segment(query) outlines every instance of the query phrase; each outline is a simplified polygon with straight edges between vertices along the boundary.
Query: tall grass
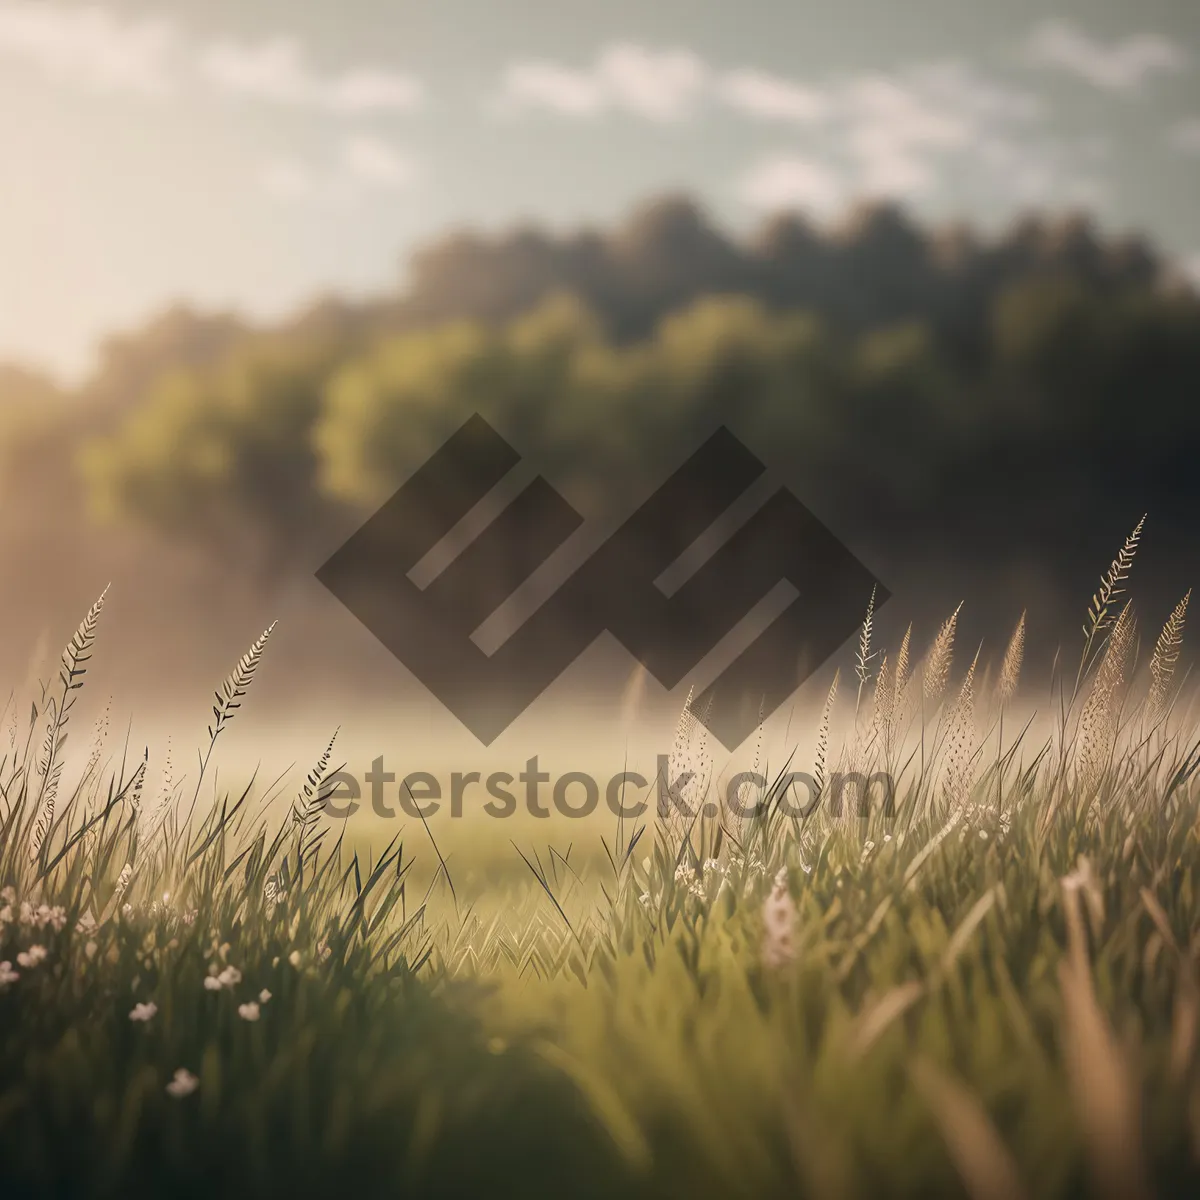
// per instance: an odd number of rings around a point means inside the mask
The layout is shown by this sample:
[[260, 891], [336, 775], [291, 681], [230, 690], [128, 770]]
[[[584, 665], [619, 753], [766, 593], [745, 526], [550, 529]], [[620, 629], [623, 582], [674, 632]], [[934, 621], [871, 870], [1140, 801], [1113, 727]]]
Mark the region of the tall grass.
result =
[[[269, 627], [218, 687], [191, 783], [128, 746], [109, 752], [107, 712], [79, 767], [65, 756], [70, 715], [101, 631], [103, 595], [67, 644], [57, 682], [35, 690], [24, 729], [11, 722], [0, 773], [0, 1195], [269, 1194], [872, 1196], [1167, 1196], [1200, 1194], [1198, 734], [1179, 675], [1188, 597], [1167, 618], [1145, 670], [1138, 667], [1137, 618], [1124, 593], [1140, 543], [1140, 523], [1100, 582], [1077, 653], [1055, 661], [1045, 739], [1013, 720], [1024, 663], [1025, 614], [1017, 622], [992, 682], [978, 649], [958, 661], [956, 609], [920, 656], [908, 629], [894, 655], [874, 645], [873, 600], [857, 643], [849, 730], [840, 748], [830, 745], [839, 692], [835, 675], [816, 730], [816, 803], [799, 812], [783, 777], [803, 764], [767, 762], [760, 730], [755, 766], [765, 780], [742, 812], [728, 807], [701, 716], [685, 704], [668, 769], [694, 775], [683, 797], [693, 813], [614, 825], [590, 869], [567, 847], [513, 851], [525, 879], [497, 896], [464, 893], [426, 827], [417, 832], [435, 870], [422, 890], [400, 836], [376, 851], [354, 850], [324, 810], [336, 764], [334, 734], [288, 804], [252, 778], [238, 794], [205, 793], [210, 764], [269, 653]], [[896, 792], [836, 797], [833, 766], [893, 776]]]

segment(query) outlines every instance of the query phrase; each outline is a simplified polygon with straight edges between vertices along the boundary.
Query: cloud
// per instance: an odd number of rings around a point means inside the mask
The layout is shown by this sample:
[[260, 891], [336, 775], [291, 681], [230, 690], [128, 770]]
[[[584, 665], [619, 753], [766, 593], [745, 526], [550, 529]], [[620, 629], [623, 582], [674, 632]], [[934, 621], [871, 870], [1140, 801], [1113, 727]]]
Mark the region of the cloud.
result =
[[376, 110], [411, 111], [424, 101], [423, 87], [411, 76], [375, 68], [356, 68], [324, 78], [309, 65], [305, 50], [295, 38], [281, 35], [252, 45], [226, 40], [213, 44], [199, 54], [198, 62], [199, 73], [215, 90], [226, 95], [286, 106], [314, 108], [343, 113], [361, 113]]
[[1168, 131], [1167, 139], [1169, 144], [1174, 148], [1189, 154], [1200, 154], [1200, 118], [1193, 118], [1180, 122]]
[[828, 113], [828, 99], [819, 91], [758, 70], [742, 69], [726, 73], [717, 84], [717, 95], [728, 107], [744, 115], [764, 119], [808, 124], [818, 121]]
[[417, 174], [414, 163], [380, 138], [370, 135], [360, 134], [347, 139], [342, 148], [342, 162], [349, 177], [362, 185], [389, 191], [405, 190], [415, 182]]
[[409, 74], [372, 65], [356, 65], [325, 75], [311, 67], [304, 46], [294, 37], [280, 35], [251, 45], [227, 39], [206, 43], [195, 41], [166, 19], [126, 17], [104, 6], [67, 7], [36, 0], [0, 0], [0, 58], [21, 61], [57, 83], [94, 90], [154, 97], [204, 84], [222, 94], [278, 105], [322, 110], [351, 117], [371, 112], [409, 112], [419, 107], [426, 97], [421, 82]]
[[94, 91], [160, 96], [173, 90], [178, 67], [175, 57], [179, 36], [170, 22], [157, 18], [126, 18], [100, 7], [67, 8], [31, 0], [0, 0], [0, 57], [22, 61], [57, 82], [65, 82]]
[[833, 168], [815, 159], [795, 154], [773, 156], [754, 167], [740, 182], [737, 189], [739, 197], [751, 208], [767, 212], [796, 208], [827, 214], [836, 209], [846, 198], [845, 182]]
[[258, 181], [263, 190], [277, 200], [290, 203], [310, 203], [345, 206], [372, 194], [395, 194], [408, 191], [419, 181], [421, 174], [415, 162], [386, 141], [373, 135], [357, 134], [343, 140], [332, 159], [319, 170], [294, 158], [285, 157], [270, 159], [259, 170]]
[[510, 115], [538, 108], [567, 117], [594, 117], [611, 112], [623, 112], [662, 124], [676, 123], [691, 115], [706, 89], [708, 70], [697, 55], [682, 49], [655, 50], [632, 43], [620, 43], [604, 49], [589, 68], [572, 68], [546, 61], [527, 61], [514, 64], [504, 74], [499, 95], [491, 103], [493, 111]]
[[1182, 70], [1188, 62], [1187, 55], [1173, 42], [1164, 36], [1153, 33], [1142, 33], [1111, 44], [1099, 43], [1077, 27], [1065, 21], [1047, 21], [1038, 26], [1030, 38], [1026, 50], [1028, 60], [1037, 65], [1061, 70], [1077, 77], [1098, 88], [1114, 92], [1135, 92], [1151, 75]]

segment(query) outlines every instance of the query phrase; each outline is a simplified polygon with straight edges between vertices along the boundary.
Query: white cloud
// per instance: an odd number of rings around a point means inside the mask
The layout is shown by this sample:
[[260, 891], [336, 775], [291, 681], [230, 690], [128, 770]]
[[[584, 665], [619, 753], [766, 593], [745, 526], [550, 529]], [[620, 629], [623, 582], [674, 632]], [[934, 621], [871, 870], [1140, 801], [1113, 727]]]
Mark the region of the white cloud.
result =
[[1066, 71], [1098, 88], [1115, 92], [1134, 92], [1153, 74], [1181, 71], [1187, 63], [1187, 55], [1173, 42], [1163, 35], [1152, 33], [1137, 34], [1111, 44], [1099, 42], [1074, 25], [1064, 21], [1047, 21], [1036, 28], [1027, 45], [1027, 56], [1034, 64]]
[[738, 187], [739, 197], [751, 208], [762, 211], [796, 208], [808, 210], [824, 215], [832, 212], [846, 199], [846, 192], [843, 181], [831, 167], [812, 158], [794, 154], [776, 156], [761, 162], [743, 178]]
[[630, 43], [622, 43], [605, 48], [590, 67], [576, 69], [545, 61], [528, 61], [511, 65], [503, 79], [500, 93], [492, 105], [494, 111], [510, 114], [538, 108], [569, 117], [593, 117], [612, 111], [624, 112], [663, 124], [679, 122], [692, 114], [706, 87], [708, 71], [704, 63], [690, 51], [679, 49], [656, 50]]
[[371, 65], [353, 65], [340, 72], [322, 74], [310, 65], [304, 46], [292, 36], [279, 36], [252, 45], [225, 39], [210, 43], [196, 42], [166, 19], [126, 17], [104, 6], [68, 7], [37, 0], [0, 0], [0, 57], [22, 62], [58, 83], [102, 91], [158, 96], [202, 83], [223, 94], [280, 105], [313, 108], [351, 117], [369, 112], [414, 110], [425, 100], [421, 81], [406, 73]]
[[201, 75], [220, 93], [287, 106], [319, 108], [352, 114], [382, 109], [408, 111], [418, 107], [424, 98], [422, 86], [412, 77], [375, 68], [356, 68], [341, 74], [323, 77], [309, 65], [304, 47], [292, 36], [279, 36], [252, 45], [225, 40], [212, 45], [200, 54], [198, 64]]
[[292, 158], [275, 158], [264, 163], [258, 174], [258, 182], [265, 191], [277, 200], [290, 203], [312, 203], [328, 206], [347, 206], [370, 195], [395, 194], [410, 190], [421, 176], [414, 161], [381, 138], [372, 135], [358, 134], [345, 138], [332, 159], [319, 169]]
[[1168, 141], [1171, 146], [1188, 154], [1200, 154], [1200, 118], [1194, 118], [1178, 123], [1168, 133]]
[[416, 170], [412, 161], [399, 153], [386, 142], [374, 136], [362, 134], [347, 139], [342, 150], [343, 165], [350, 178], [365, 186], [391, 191], [404, 190], [416, 180]]
[[819, 91], [761, 71], [750, 69], [742, 69], [726, 73], [717, 84], [717, 92], [721, 100], [732, 109], [746, 116], [806, 124], [818, 121], [828, 113], [828, 99]]
[[99, 6], [70, 8], [29, 0], [0, 0], [0, 56], [22, 61], [53, 80], [100, 91], [160, 95], [172, 90], [178, 68], [175, 55], [178, 45], [177, 33], [169, 22], [158, 18], [125, 18]]

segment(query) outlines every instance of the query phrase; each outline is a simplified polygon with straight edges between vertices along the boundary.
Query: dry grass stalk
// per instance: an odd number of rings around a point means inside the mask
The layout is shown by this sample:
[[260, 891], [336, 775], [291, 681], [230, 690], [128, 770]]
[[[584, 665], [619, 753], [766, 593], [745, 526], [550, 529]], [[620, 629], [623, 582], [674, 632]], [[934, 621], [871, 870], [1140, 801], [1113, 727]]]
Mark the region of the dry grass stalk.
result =
[[948, 681], [952, 658], [958, 616], [962, 606], [961, 601], [952, 614], [942, 625], [932, 644], [923, 668], [923, 696], [927, 705], [934, 706], [940, 700]]
[[975, 702], [973, 682], [979, 655], [977, 651], [960, 688], [949, 718], [946, 739], [946, 756], [943, 787], [944, 797], [950, 809], [957, 808], [965, 802], [970, 793], [974, 775], [974, 758], [978, 737], [975, 716]]
[[932, 1112], [956, 1168], [972, 1200], [1023, 1200], [1027, 1195], [1014, 1160], [980, 1102], [966, 1086], [942, 1071], [926, 1058], [913, 1062], [910, 1072], [913, 1083]]
[[1097, 1193], [1119, 1200], [1148, 1200], [1150, 1194], [1146, 1179], [1140, 1128], [1140, 1103], [1129, 1066], [1096, 999], [1077, 887], [1067, 877], [1062, 888], [1068, 935], [1068, 953], [1058, 968], [1064, 1008], [1065, 1065]]
[[1119, 728], [1121, 695], [1125, 684], [1128, 661], [1134, 642], [1136, 624], [1131, 605], [1126, 604], [1122, 609], [1111, 629], [1092, 687], [1080, 717], [1078, 775], [1081, 786], [1089, 789], [1103, 770], [1114, 748]]
[[1155, 645], [1150, 665], [1151, 684], [1147, 701], [1147, 718], [1152, 723], [1157, 720], [1166, 707], [1169, 692], [1180, 654], [1188, 604], [1190, 599], [1190, 590], [1176, 606], [1164, 626]]
[[1006, 649], [997, 686], [997, 698], [1001, 706], [1009, 703], [1015, 696], [1019, 681], [1023, 660], [1025, 644], [1026, 614], [1023, 611]]

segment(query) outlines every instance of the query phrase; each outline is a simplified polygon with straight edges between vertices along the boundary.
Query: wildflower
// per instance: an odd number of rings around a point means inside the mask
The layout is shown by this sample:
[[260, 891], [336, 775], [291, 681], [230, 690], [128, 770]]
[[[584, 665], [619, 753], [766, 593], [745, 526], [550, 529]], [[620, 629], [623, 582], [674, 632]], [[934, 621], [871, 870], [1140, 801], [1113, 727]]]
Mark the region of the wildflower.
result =
[[258, 999], [261, 1004], [266, 1004], [272, 998], [272, 994], [268, 989], [264, 988], [259, 994]]
[[17, 957], [17, 962], [21, 967], [28, 968], [35, 966], [44, 961], [48, 953], [46, 949], [40, 945], [35, 945], [30, 947], [28, 951], [19, 953]]
[[686, 864], [680, 864], [675, 871], [674, 878], [675, 882], [686, 882], [692, 873], [690, 866]]
[[173, 1098], [181, 1098], [189, 1095], [196, 1090], [199, 1084], [198, 1078], [186, 1069], [181, 1067], [175, 1071], [173, 1080], [166, 1085], [166, 1090]]
[[786, 870], [781, 869], [776, 878], [774, 886], [763, 907], [763, 915], [765, 928], [762, 954], [763, 964], [772, 969], [781, 967], [792, 961], [795, 956], [794, 928], [796, 917], [795, 907], [787, 888]]
[[15, 903], [16, 899], [16, 892], [13, 886], [9, 885], [0, 890], [0, 900], [9, 905]]
[[121, 907], [121, 912], [124, 917], [128, 918], [132, 917], [134, 910], [132, 904], [126, 903]]
[[714, 858], [704, 860], [703, 869], [705, 873], [715, 872], [719, 873], [723, 873], [723, 869], [718, 859]]
[[85, 911], [80, 917], [76, 925], [76, 931], [85, 934], [93, 932], [97, 927], [97, 923], [94, 916], [89, 911]]
[[218, 991], [222, 989], [222, 984], [219, 978], [215, 975], [210, 974], [205, 977], [204, 982], [204, 989], [212, 991]]
[[19, 972], [13, 970], [10, 961], [0, 962], [0, 989], [15, 981], [19, 978]]
[[238, 1015], [244, 1020], [251, 1022], [258, 1021], [260, 1014], [260, 1006], [255, 1001], [238, 1005]]
[[97, 943], [94, 941], [88, 941], [85, 946], [85, 955], [89, 960], [93, 958], [97, 951]]
[[300, 966], [301, 956], [298, 950], [293, 950], [288, 957], [289, 962], [293, 968], [297, 968]]
[[157, 1013], [157, 1005], [151, 1001], [146, 1003], [137, 1003], [129, 1014], [130, 1021], [147, 1022]]
[[217, 977], [220, 986], [227, 987], [234, 987], [242, 978], [241, 972], [236, 968], [230, 965], [224, 968]]
[[989, 835], [987, 831], [983, 829], [979, 829], [979, 836], [981, 840], [988, 840]]
[[318, 943], [316, 950], [318, 957], [323, 961], [327, 960], [331, 955], [332, 951], [326, 942], [323, 940]]
[[20, 905], [19, 914], [20, 923], [28, 925], [34, 923], [34, 911], [32, 905], [27, 901], [22, 901]]

